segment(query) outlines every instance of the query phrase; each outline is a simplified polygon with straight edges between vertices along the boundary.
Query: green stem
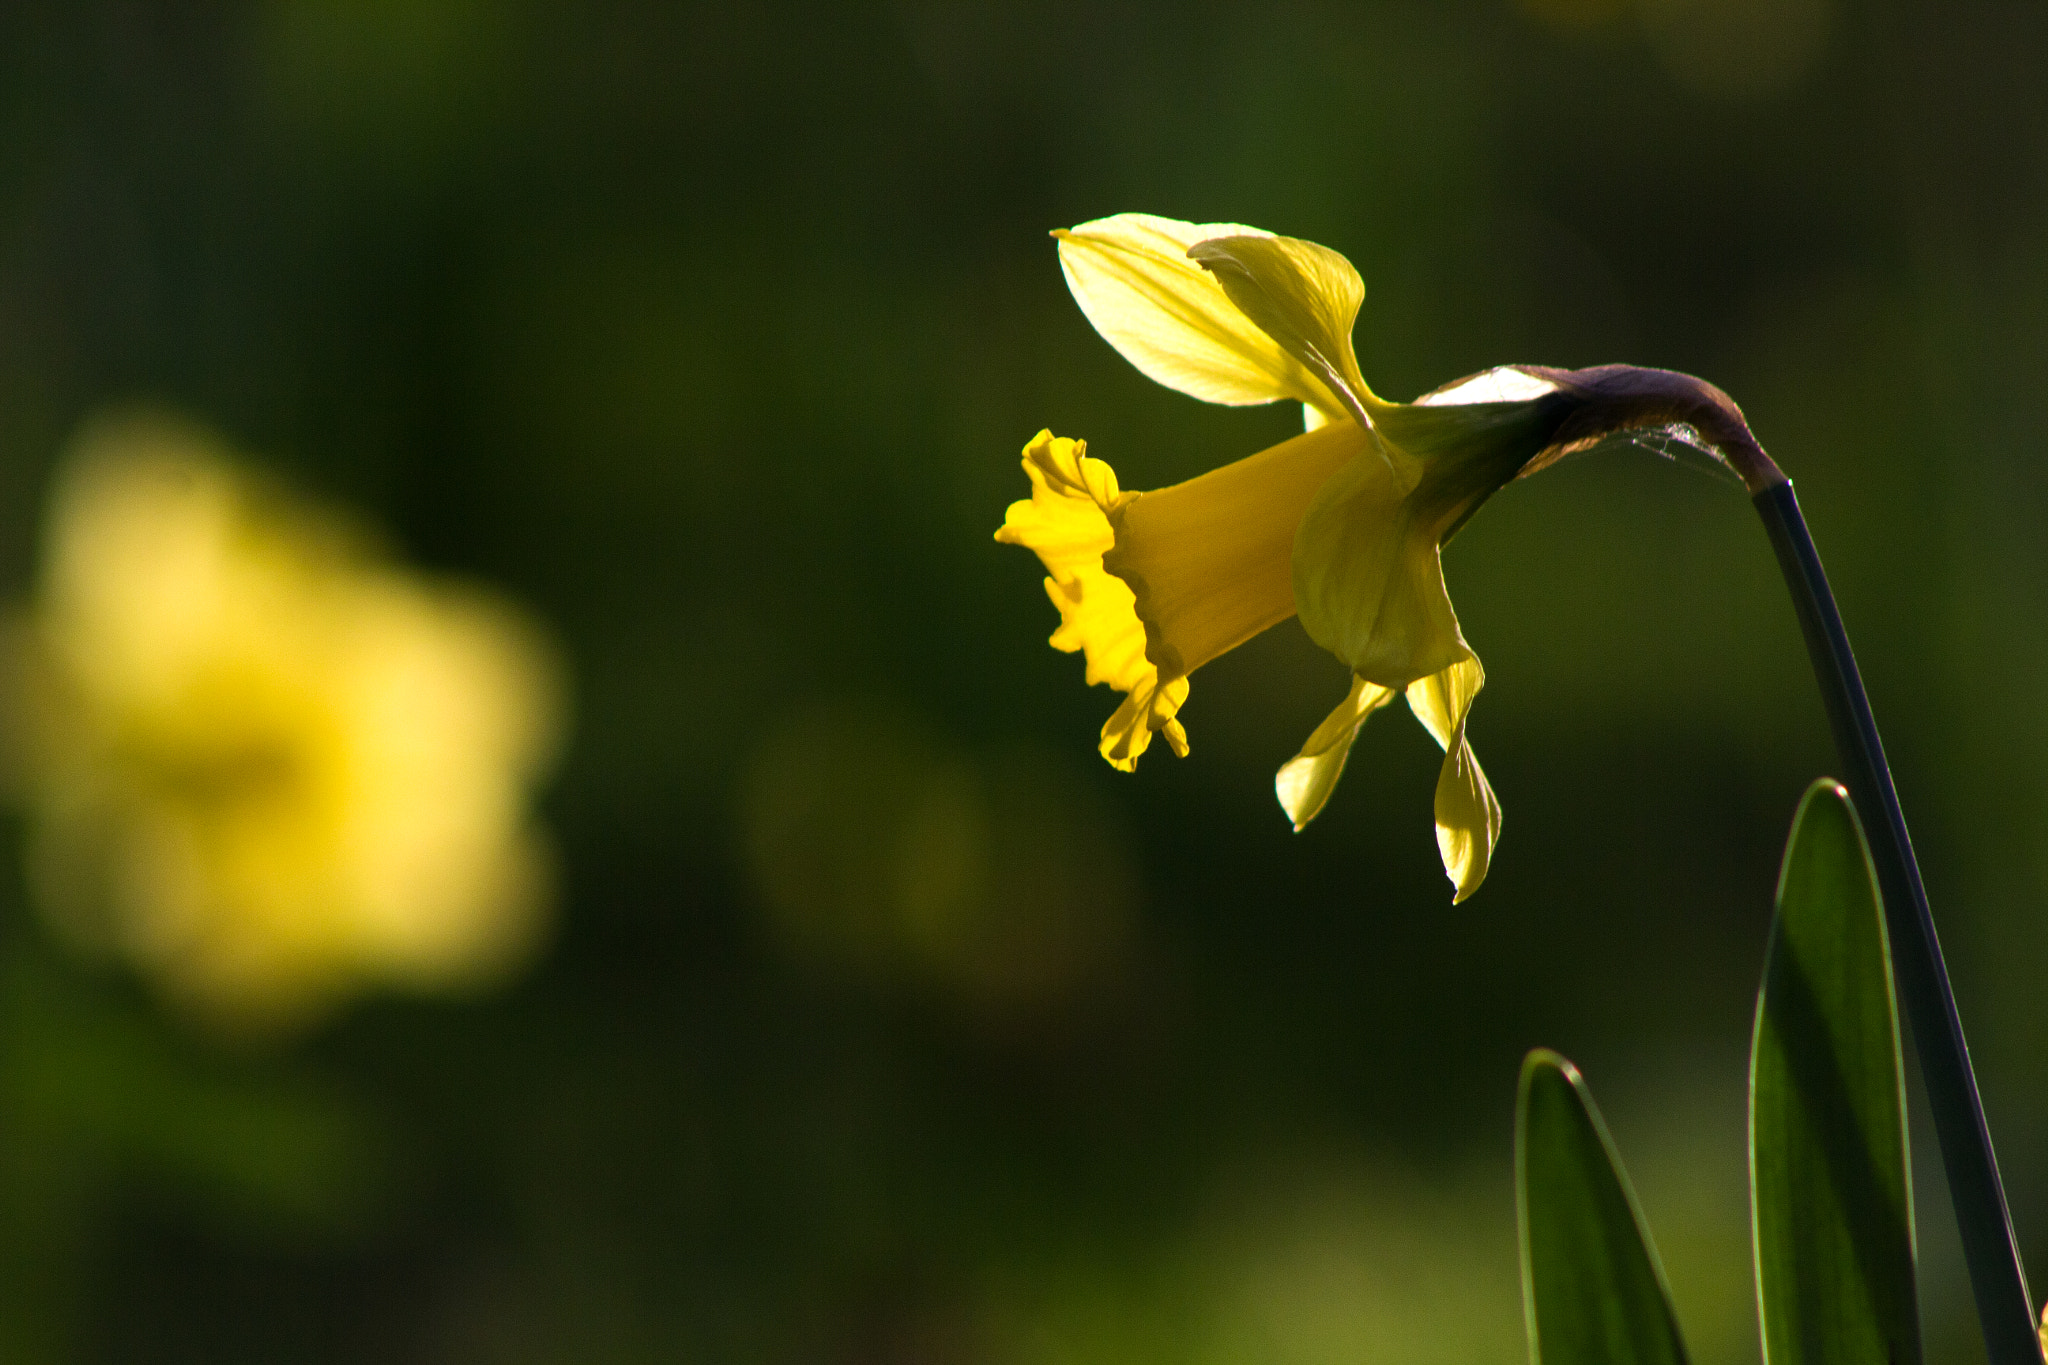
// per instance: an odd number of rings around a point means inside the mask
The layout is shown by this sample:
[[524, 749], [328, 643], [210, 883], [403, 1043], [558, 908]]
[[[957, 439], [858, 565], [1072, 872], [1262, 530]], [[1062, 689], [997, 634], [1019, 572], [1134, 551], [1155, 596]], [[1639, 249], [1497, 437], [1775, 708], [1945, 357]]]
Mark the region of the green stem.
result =
[[1884, 902], [1893, 962], [1928, 1097], [1991, 1365], [2043, 1365], [2030, 1299], [1981, 1102], [1927, 898], [1873, 716], [1831, 590], [1789, 480], [1758, 488], [1753, 495], [1792, 595], [1852, 795], [1862, 813]]
[[1738, 406], [1721, 390], [1688, 374], [1610, 364], [1576, 371], [1522, 365], [1523, 372], [1554, 384], [1565, 399], [1552, 443], [1522, 469], [1525, 475], [1618, 431], [1672, 424], [1690, 428], [1741, 477], [1763, 519], [1792, 595], [1845, 771], [1842, 775], [1863, 818], [1884, 905], [1893, 966], [1927, 1091], [1991, 1365], [2045, 1365], [2025, 1280], [1977, 1088], [1931, 913], [1881, 743], [1836, 605], [1790, 482], [1757, 442]]

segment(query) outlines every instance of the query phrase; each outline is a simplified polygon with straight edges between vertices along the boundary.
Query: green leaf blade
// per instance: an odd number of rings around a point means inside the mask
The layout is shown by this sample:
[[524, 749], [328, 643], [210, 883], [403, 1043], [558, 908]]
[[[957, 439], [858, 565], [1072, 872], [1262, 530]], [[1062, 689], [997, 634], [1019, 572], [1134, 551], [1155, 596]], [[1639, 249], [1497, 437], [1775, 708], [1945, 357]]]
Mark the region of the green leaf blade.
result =
[[1757, 1014], [1752, 1053], [1750, 1147], [1757, 1280], [1766, 1365], [1919, 1365], [1921, 1346], [1914, 1268], [1913, 1222], [1898, 1029], [1883, 912], [1859, 823], [1845, 789], [1825, 779], [1808, 789], [1787, 846]]
[[1517, 1188], [1525, 1304], [1533, 1365], [1685, 1365], [1687, 1358], [1660, 1265], [1611, 1139], [1575, 1066], [1557, 1054], [1540, 1049], [1530, 1053], [1523, 1066], [1517, 1116]]

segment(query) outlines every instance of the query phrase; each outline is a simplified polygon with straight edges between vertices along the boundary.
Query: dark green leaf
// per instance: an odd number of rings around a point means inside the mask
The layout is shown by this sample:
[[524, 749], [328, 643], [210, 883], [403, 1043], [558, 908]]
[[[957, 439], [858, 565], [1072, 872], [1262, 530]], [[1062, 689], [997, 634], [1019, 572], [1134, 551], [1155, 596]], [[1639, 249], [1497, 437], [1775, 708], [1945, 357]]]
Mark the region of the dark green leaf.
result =
[[1750, 1144], [1757, 1269], [1766, 1358], [1770, 1365], [1915, 1365], [1921, 1354], [1914, 1272], [1913, 1227], [1899, 1042], [1883, 913], [1859, 823], [1844, 788], [1823, 779], [1803, 799], [1786, 852], [1757, 1016], [1752, 1059]]
[[1522, 1069], [1517, 1122], [1517, 1181], [1525, 1301], [1534, 1365], [1683, 1365], [1686, 1356], [1660, 1265], [1613, 1145], [1576, 1068], [1559, 1055], [1540, 1049], [1529, 1054]]

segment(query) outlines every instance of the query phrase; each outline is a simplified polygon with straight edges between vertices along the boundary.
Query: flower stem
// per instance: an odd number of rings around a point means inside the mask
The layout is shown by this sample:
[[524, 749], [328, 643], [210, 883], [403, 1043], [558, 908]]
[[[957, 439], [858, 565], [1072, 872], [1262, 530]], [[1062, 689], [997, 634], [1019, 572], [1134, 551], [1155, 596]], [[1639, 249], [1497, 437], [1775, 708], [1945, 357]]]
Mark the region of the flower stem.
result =
[[1873, 717], [1833, 595], [1789, 480], [1758, 488], [1753, 495], [1792, 595], [1852, 796], [1862, 813], [1884, 904], [1893, 964], [1923, 1076], [1991, 1365], [2043, 1365], [2029, 1295], [1986, 1122], [1929, 905]]

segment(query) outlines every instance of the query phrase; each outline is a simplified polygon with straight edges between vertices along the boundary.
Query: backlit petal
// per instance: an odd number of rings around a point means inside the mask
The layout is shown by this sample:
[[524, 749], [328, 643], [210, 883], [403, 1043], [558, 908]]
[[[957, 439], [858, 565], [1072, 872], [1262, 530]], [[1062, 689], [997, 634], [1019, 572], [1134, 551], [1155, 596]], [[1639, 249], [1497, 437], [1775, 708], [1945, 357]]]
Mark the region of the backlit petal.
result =
[[1414, 403], [1419, 406], [1451, 406], [1487, 403], [1522, 402], [1541, 398], [1558, 391], [1557, 383], [1512, 366], [1503, 366], [1476, 373], [1442, 386], [1417, 398]]
[[1333, 416], [1345, 411], [1334, 396], [1306, 367], [1234, 305], [1215, 276], [1187, 257], [1188, 248], [1209, 237], [1228, 236], [1243, 240], [1266, 236], [1258, 229], [1235, 224], [1197, 224], [1142, 214], [1120, 214], [1056, 232], [1062, 268], [1074, 297], [1098, 332], [1145, 375], [1168, 387], [1207, 401], [1240, 406], [1289, 399], [1310, 404]]
[[1137, 615], [1131, 588], [1103, 567], [1102, 557], [1116, 542], [1109, 515], [1138, 496], [1120, 491], [1112, 468], [1085, 455], [1085, 443], [1042, 432], [1024, 449], [1023, 466], [1032, 484], [1032, 498], [1012, 503], [995, 539], [1033, 549], [1047, 569], [1046, 590], [1063, 619], [1049, 641], [1058, 650], [1084, 653], [1088, 683], [1106, 683], [1129, 695], [1103, 729], [1100, 751], [1115, 766], [1130, 771], [1158, 731], [1179, 755], [1188, 752], [1184, 729], [1175, 717], [1189, 690], [1184, 677], [1163, 677], [1146, 656], [1146, 632]]
[[1475, 656], [1410, 685], [1405, 692], [1412, 712], [1446, 751], [1435, 795], [1435, 820], [1438, 844], [1446, 873], [1454, 885], [1454, 904], [1470, 896], [1484, 880], [1501, 827], [1503, 812], [1465, 735], [1471, 702], [1484, 683], [1483, 671]]
[[1443, 582], [1438, 544], [1440, 526], [1426, 519], [1410, 495], [1421, 476], [1422, 462], [1390, 445], [1353, 457], [1323, 485], [1303, 517], [1294, 543], [1293, 580], [1297, 609], [1310, 636], [1369, 681], [1398, 690], [1470, 656]]
[[1320, 487], [1365, 448], [1366, 437], [1354, 423], [1342, 420], [1167, 489], [1124, 495], [1109, 514], [1116, 545], [1101, 558], [1104, 568], [1128, 585], [1147, 636], [1146, 655], [1163, 676], [1182, 676], [1296, 612], [1292, 565], [1297, 527]]
[[1368, 716], [1393, 699], [1395, 691], [1355, 677], [1348, 695], [1314, 731], [1298, 755], [1280, 769], [1274, 782], [1278, 799], [1298, 832], [1322, 810], [1341, 775], [1353, 741]]
[[1238, 309], [1329, 388], [1362, 426], [1370, 426], [1367, 409], [1377, 403], [1359, 373], [1350, 336], [1365, 293], [1362, 279], [1348, 260], [1335, 251], [1305, 240], [1267, 235], [1213, 236], [1190, 247], [1189, 257], [1209, 270]]

